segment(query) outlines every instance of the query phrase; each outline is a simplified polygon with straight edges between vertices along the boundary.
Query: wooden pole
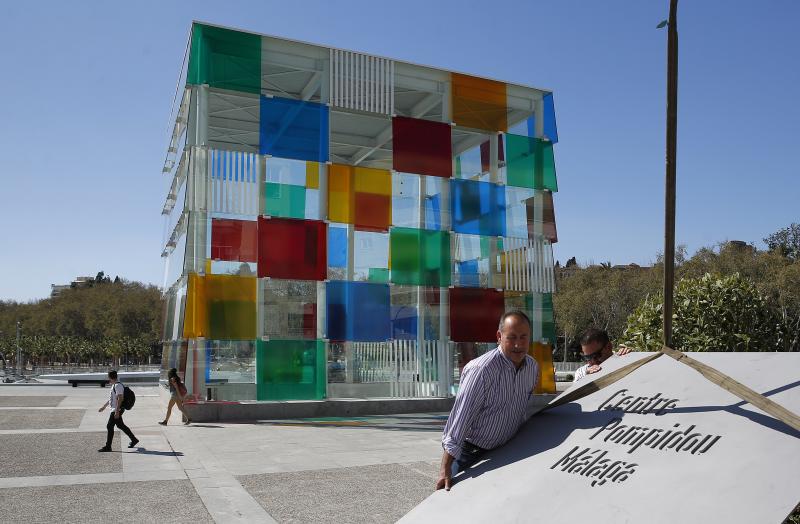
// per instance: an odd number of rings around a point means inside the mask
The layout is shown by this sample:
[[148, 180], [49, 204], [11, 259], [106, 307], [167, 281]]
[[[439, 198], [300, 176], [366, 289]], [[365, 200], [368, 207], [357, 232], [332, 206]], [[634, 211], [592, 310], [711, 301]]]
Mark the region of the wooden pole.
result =
[[667, 86], [666, 175], [665, 208], [664, 279], [663, 336], [663, 344], [668, 347], [673, 347], [672, 330], [674, 278], [675, 234], [676, 175], [677, 108], [678, 53], [677, 10], [678, 0], [670, 0], [670, 7], [668, 25]]

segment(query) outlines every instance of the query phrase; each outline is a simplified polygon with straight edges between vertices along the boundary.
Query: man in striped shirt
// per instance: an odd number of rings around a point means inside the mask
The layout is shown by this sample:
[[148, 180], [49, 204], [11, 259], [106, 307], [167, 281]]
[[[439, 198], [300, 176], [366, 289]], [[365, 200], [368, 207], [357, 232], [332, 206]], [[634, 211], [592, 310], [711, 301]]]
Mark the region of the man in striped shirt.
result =
[[538, 364], [528, 353], [531, 328], [530, 319], [521, 311], [509, 311], [501, 317], [497, 333], [498, 347], [482, 356], [471, 361], [464, 367], [457, 396], [444, 430], [442, 438], [443, 453], [439, 478], [435, 489], [450, 489], [453, 475], [477, 462], [485, 452], [505, 444], [514, 435], [525, 420], [528, 402], [531, 397], [538, 378]]

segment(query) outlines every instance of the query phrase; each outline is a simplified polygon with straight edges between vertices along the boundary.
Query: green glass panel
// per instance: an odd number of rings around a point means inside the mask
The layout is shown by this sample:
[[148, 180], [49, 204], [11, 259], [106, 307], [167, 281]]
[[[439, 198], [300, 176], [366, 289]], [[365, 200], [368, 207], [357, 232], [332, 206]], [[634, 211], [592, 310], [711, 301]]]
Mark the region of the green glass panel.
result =
[[261, 93], [261, 37], [257, 35], [194, 23], [192, 31], [192, 40], [187, 77], [187, 84], [207, 84], [212, 87], [255, 93]]
[[391, 282], [398, 284], [404, 284], [443, 287], [449, 286], [451, 281], [451, 269], [450, 238], [448, 232], [395, 227], [390, 230], [391, 271]]
[[256, 302], [246, 301], [220, 300], [210, 300], [209, 305], [209, 330], [208, 339], [252, 339], [256, 337]]
[[558, 192], [553, 149], [553, 144], [547, 141], [523, 136], [508, 134], [506, 138], [506, 159], [507, 185], [537, 189], [548, 189], [554, 192]]
[[258, 340], [256, 366], [257, 400], [317, 400], [324, 399], [326, 395], [326, 353], [325, 342], [321, 340]]
[[265, 185], [265, 214], [271, 216], [275, 216], [287, 218], [305, 218], [306, 188], [302, 186], [266, 182]]
[[389, 270], [385, 268], [369, 268], [368, 277], [368, 282], [383, 283], [389, 283]]

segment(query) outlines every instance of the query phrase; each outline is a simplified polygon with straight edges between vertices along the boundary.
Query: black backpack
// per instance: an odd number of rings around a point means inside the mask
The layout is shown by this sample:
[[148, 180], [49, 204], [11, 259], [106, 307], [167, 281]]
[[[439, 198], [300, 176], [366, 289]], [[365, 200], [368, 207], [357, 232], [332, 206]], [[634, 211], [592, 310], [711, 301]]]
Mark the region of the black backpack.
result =
[[123, 384], [124, 389], [122, 405], [122, 408], [126, 410], [131, 410], [135, 403], [136, 398], [135, 394], [133, 390]]

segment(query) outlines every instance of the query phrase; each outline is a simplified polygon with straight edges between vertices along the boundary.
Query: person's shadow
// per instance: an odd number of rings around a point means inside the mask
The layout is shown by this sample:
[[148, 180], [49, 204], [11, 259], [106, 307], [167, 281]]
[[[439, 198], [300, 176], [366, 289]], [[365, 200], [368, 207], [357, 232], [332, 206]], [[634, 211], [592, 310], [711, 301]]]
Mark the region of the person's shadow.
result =
[[165, 451], [149, 450], [143, 447], [138, 447], [135, 452], [139, 454], [159, 456], [172, 456], [179, 457], [184, 455], [181, 451]]

